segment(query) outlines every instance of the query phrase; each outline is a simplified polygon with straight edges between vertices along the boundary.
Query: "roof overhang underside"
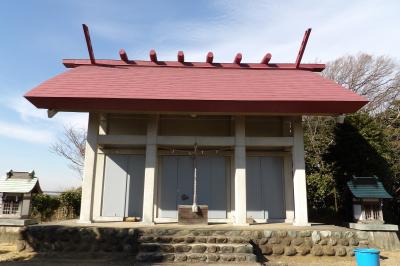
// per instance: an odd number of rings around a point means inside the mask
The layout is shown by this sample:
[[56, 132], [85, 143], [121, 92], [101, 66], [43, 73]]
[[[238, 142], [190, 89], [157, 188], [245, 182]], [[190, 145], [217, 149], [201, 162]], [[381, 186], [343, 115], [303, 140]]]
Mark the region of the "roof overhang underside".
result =
[[313, 72], [301, 70], [225, 69], [154, 67], [133, 67], [78, 66], [46, 81], [26, 94], [25, 97], [38, 108], [52, 109], [66, 111], [108, 111], [162, 112], [208, 112], [259, 113], [338, 114], [355, 112], [367, 103], [366, 99]]

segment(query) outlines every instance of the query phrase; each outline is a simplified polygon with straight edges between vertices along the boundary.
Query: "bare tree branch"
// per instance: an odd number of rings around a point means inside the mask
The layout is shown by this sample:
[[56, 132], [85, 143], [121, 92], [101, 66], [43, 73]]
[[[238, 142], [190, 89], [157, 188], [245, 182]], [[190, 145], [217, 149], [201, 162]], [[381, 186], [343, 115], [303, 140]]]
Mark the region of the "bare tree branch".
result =
[[400, 69], [393, 59], [385, 56], [380, 56], [376, 57], [366, 54], [359, 54], [356, 56], [344, 56], [327, 64], [327, 66], [323, 74], [326, 77], [335, 81], [339, 84], [355, 92], [368, 98], [370, 102], [362, 110], [375, 114], [379, 113], [383, 111], [399, 98], [400, 94]]
[[50, 150], [56, 154], [68, 160], [69, 162], [68, 166], [75, 171], [82, 177], [83, 168], [84, 162], [85, 151], [86, 137], [86, 130], [79, 128], [75, 128], [71, 126], [64, 126], [64, 131], [61, 137], [57, 139], [57, 141], [50, 146]]
[[[396, 103], [400, 96], [400, 69], [398, 64], [391, 58], [384, 56], [373, 56], [366, 54], [359, 54], [355, 56], [345, 56], [328, 63], [322, 75], [355, 92], [366, 97], [370, 102], [362, 110], [375, 115], [378, 114], [383, 115], [396, 113], [394, 110], [399, 107]], [[327, 146], [333, 143], [333, 136], [329, 133], [329, 129], [335, 123], [332, 118], [324, 117], [304, 117], [305, 139], [307, 144], [306, 151], [311, 158], [307, 159], [314, 169], [323, 172], [324, 166], [322, 157]], [[387, 124], [393, 124], [400, 119], [400, 114], [398, 110], [398, 116], [384, 118], [392, 121]], [[390, 108], [393, 112], [382, 112]]]

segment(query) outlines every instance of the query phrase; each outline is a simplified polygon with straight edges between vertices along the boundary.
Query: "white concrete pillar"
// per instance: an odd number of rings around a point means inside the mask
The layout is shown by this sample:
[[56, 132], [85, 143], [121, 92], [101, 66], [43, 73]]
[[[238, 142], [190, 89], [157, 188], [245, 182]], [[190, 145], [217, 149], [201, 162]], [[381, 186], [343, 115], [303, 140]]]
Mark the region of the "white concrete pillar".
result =
[[[105, 155], [103, 151], [98, 147], [97, 153], [97, 157], [95, 177], [94, 183], [93, 210], [93, 216], [92, 220], [96, 221], [101, 215], [102, 202], [103, 192], [104, 170], [105, 164]], [[108, 131], [108, 123], [106, 114], [99, 114], [99, 135], [106, 135]]]
[[285, 193], [285, 209], [286, 214], [285, 223], [293, 223], [294, 221], [295, 214], [294, 213], [294, 198], [293, 181], [292, 160], [291, 156], [289, 155], [285, 155], [283, 159], [284, 161], [284, 181], [285, 189], [284, 187]]
[[[286, 154], [288, 155], [284, 155], [283, 159], [284, 165], [283, 163], [284, 170], [283, 168], [285, 199], [285, 212], [286, 214], [285, 223], [294, 223], [294, 202], [293, 179], [292, 162], [292, 158], [291, 153]], [[282, 120], [282, 137], [293, 137], [291, 117], [284, 117]]]
[[245, 120], [244, 116], [235, 116], [235, 140], [234, 163], [234, 189], [235, 193], [234, 197], [235, 201], [235, 216], [234, 225], [248, 225], [247, 220], [246, 190], [246, 157], [245, 134]]
[[97, 153], [97, 144], [99, 128], [99, 115], [95, 113], [90, 113], [89, 116], [87, 134], [87, 139], [85, 149], [85, 156], [82, 189], [81, 209], [80, 216], [80, 222], [84, 223], [88, 223], [92, 222], [93, 214], [93, 205], [94, 183], [96, 169]]
[[158, 120], [158, 116], [156, 115], [151, 117], [148, 123], [147, 132], [146, 146], [145, 165], [144, 188], [143, 205], [143, 215], [142, 222], [145, 224], [154, 224], [154, 210], [155, 192], [156, 192], [155, 188], [157, 164], [157, 142]]
[[96, 169], [94, 187], [93, 208], [93, 219], [94, 221], [100, 217], [101, 215], [102, 208], [103, 188], [104, 179], [105, 159], [105, 154], [99, 149], [98, 148], [97, 156]]
[[293, 184], [294, 196], [295, 218], [294, 225], [299, 226], [307, 226], [308, 224], [307, 196], [306, 183], [305, 165], [304, 154], [304, 147], [303, 134], [302, 121], [300, 117], [293, 122], [293, 130], [294, 144], [292, 150], [293, 172]]

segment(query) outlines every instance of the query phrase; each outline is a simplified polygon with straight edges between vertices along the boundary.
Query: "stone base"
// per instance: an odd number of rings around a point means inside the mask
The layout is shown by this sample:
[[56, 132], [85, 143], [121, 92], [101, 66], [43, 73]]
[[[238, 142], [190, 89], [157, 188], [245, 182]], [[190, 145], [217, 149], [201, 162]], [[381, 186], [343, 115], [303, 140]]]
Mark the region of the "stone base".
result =
[[[23, 241], [25, 246], [31, 250], [42, 252], [126, 252], [138, 255], [138, 260], [143, 261], [161, 262], [170, 260], [179, 261], [185, 260], [189, 262], [202, 261], [208, 262], [217, 261], [244, 261], [249, 262], [254, 259], [254, 255], [261, 256], [279, 255], [292, 256], [296, 255], [303, 256], [310, 254], [317, 256], [352, 256], [354, 247], [367, 247], [371, 244], [369, 240], [369, 233], [362, 231], [350, 231], [284, 230], [219, 229], [205, 228], [199, 229], [150, 227], [136, 228], [86, 227], [77, 226], [73, 227], [43, 225], [26, 227], [15, 240]], [[161, 254], [163, 258], [152, 258]], [[18, 232], [13, 234], [18, 236]]]
[[136, 260], [142, 262], [169, 262], [192, 263], [197, 262], [224, 263], [243, 262], [250, 263], [256, 260], [263, 261], [269, 256], [337, 256], [339, 266], [341, 257], [354, 255], [354, 248], [374, 247], [383, 250], [395, 250], [400, 247], [400, 243], [395, 232], [359, 231], [351, 229], [314, 230], [310, 229], [270, 230], [255, 227], [241, 228], [234, 228], [207, 226], [196, 228], [185, 226], [167, 227], [147, 226], [132, 228], [86, 226], [45, 225], [47, 224], [22, 227], [4, 226], [0, 227], [0, 242], [20, 245], [19, 251], [23, 249], [38, 252], [88, 252], [92, 254], [107, 252], [125, 253], [136, 256]]
[[22, 219], [4, 218], [0, 218], [0, 226], [17, 226], [21, 227], [29, 225], [37, 224], [38, 222], [34, 219]]
[[350, 228], [363, 231], [398, 231], [398, 225], [390, 224], [375, 224], [369, 223], [371, 224], [355, 223], [350, 223], [349, 226]]

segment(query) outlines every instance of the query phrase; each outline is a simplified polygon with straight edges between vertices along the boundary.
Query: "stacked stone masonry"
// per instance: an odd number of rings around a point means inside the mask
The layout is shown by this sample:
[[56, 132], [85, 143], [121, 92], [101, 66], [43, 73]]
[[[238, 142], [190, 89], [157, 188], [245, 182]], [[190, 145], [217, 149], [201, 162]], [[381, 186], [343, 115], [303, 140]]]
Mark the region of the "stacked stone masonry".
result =
[[[263, 261], [265, 256], [335, 256], [339, 257], [352, 256], [354, 247], [363, 247], [374, 246], [368, 239], [368, 232], [356, 231], [316, 231], [312, 230], [292, 231], [244, 230], [235, 229], [229, 230], [197, 229], [129, 228], [74, 227], [50, 226], [31, 226], [19, 231], [7, 231], [7, 234], [16, 234], [8, 238], [16, 242], [19, 250], [26, 249], [41, 252], [127, 252], [136, 256], [136, 261], [151, 262], [245, 262]], [[3, 235], [3, 239], [7, 238]]]

